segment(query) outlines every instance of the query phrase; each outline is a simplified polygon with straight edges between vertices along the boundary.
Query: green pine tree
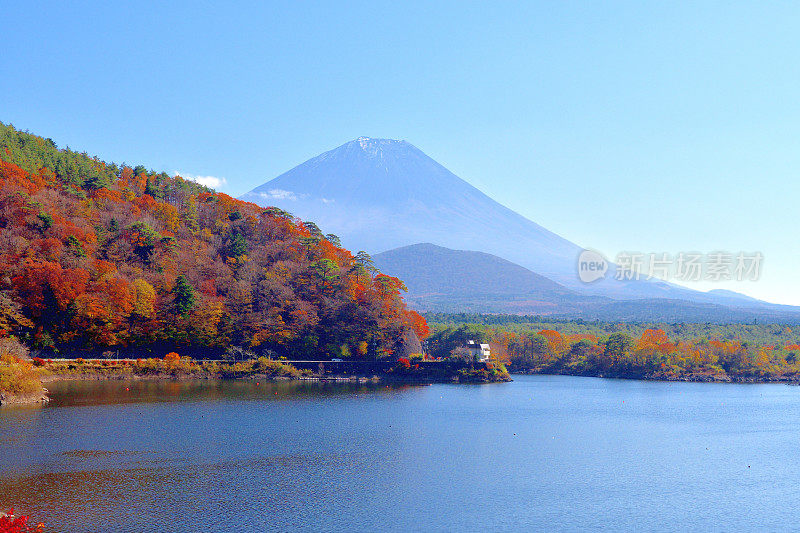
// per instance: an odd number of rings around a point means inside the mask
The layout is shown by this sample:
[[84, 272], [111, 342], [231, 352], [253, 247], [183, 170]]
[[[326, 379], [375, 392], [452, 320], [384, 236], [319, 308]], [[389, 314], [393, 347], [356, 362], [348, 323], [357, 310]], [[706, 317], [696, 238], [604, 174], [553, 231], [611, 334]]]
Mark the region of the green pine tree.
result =
[[196, 302], [196, 298], [194, 289], [184, 275], [179, 275], [176, 280], [176, 284], [173, 290], [175, 297], [175, 306], [179, 315], [186, 318]]

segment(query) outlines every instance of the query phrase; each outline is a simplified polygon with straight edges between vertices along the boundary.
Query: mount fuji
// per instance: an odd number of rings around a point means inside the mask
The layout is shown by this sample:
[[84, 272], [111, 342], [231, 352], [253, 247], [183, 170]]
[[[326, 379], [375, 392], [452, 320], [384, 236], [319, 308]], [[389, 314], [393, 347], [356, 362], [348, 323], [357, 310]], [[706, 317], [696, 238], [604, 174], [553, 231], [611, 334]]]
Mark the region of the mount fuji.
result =
[[243, 195], [241, 199], [265, 206], [277, 206], [304, 220], [314, 221], [324, 232], [338, 235], [344, 247], [374, 254], [419, 243], [428, 243], [451, 249], [484, 252], [512, 262], [549, 279], [578, 294], [600, 296], [618, 300], [655, 299], [679, 300], [736, 307], [755, 307], [772, 305], [745, 298], [733, 298], [728, 294], [695, 291], [657, 280], [614, 280], [612, 275], [591, 284], [582, 283], [577, 277], [577, 261], [582, 248], [497, 202], [459, 177], [406, 141], [360, 137], [305, 162]]
[[452, 248], [485, 251], [521, 264], [542, 275], [563, 283], [572, 278], [576, 283], [575, 264], [581, 248], [500, 204], [451, 172], [406, 141], [361, 137], [309, 160], [240, 197], [263, 206], [278, 206], [305, 220], [312, 220], [325, 231], [337, 234], [346, 248], [376, 253], [410, 244], [428, 242]]

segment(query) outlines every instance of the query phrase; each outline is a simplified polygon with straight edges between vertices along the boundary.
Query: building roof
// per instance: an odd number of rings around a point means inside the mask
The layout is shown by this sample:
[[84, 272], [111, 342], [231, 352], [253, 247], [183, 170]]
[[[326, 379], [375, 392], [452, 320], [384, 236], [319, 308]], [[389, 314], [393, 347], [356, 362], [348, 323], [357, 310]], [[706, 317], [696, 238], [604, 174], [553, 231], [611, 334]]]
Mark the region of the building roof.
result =
[[477, 343], [473, 340], [467, 340], [466, 344], [468, 348], [486, 350], [490, 350], [490, 345], [488, 344], [481, 344]]

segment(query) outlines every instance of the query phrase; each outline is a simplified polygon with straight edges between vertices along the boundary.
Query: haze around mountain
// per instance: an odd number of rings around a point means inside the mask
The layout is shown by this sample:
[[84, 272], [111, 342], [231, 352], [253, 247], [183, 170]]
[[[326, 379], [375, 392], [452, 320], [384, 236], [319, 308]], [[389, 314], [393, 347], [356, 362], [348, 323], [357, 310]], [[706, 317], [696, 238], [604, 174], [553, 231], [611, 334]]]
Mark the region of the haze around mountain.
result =
[[[326, 233], [337, 234], [348, 249], [367, 251], [373, 254], [412, 244], [428, 243], [459, 250], [473, 250], [492, 254], [517, 264], [579, 293], [622, 299], [653, 298], [680, 299], [716, 303], [717, 296], [688, 289], [657, 280], [620, 281], [613, 279], [614, 264], [605, 279], [591, 284], [583, 283], [578, 279], [576, 266], [581, 247], [504, 206], [454, 174], [407, 141], [361, 137], [308, 160], [240, 197], [263, 206], [277, 206], [305, 220], [312, 220]], [[736, 300], [720, 294], [727, 304]]]

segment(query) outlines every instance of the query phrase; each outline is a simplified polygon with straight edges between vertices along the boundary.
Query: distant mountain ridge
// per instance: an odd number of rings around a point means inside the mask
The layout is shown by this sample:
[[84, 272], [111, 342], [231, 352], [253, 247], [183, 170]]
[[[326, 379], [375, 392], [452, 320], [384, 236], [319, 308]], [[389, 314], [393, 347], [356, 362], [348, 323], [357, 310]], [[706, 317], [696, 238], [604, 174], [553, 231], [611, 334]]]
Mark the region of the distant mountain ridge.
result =
[[746, 323], [757, 321], [800, 323], [800, 309], [769, 304], [730, 291], [724, 291], [721, 296], [728, 299], [730, 305], [708, 302], [656, 299], [615, 300], [604, 297], [583, 295], [568, 289], [521, 266], [493, 255], [481, 252], [448, 249], [428, 243], [420, 243], [376, 254], [373, 258], [376, 266], [384, 272], [401, 277], [408, 287], [407, 302], [417, 310], [427, 312], [532, 314], [592, 320], [617, 321], [731, 322]]
[[523, 267], [501, 258], [484, 252], [453, 250], [428, 243], [420, 243], [380, 253], [373, 257], [375, 264], [381, 271], [401, 277], [409, 289], [406, 299], [411, 305], [423, 310], [436, 310], [461, 311], [465, 310], [538, 312], [547, 314], [561, 312], [572, 302], [589, 299]]
[[376, 265], [387, 272], [403, 270], [412, 274], [413, 278], [403, 278], [406, 283], [414, 283], [417, 290], [426, 293], [454, 292], [504, 294], [537, 293], [544, 298], [556, 298], [577, 294], [550, 280], [514, 263], [493, 255], [483, 252], [465, 250], [454, 250], [428, 243], [419, 243], [380, 253], [373, 257]]

